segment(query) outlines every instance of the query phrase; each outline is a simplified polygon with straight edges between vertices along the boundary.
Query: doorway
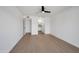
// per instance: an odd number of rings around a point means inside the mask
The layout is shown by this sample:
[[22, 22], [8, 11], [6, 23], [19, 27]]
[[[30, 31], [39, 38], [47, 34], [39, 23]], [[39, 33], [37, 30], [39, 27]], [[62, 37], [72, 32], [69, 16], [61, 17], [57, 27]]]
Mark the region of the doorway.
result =
[[23, 19], [23, 32], [24, 36], [26, 34], [31, 34], [31, 19], [28, 15], [27, 17]]
[[45, 26], [44, 19], [40, 17], [38, 20], [38, 34], [44, 34], [45, 30]]

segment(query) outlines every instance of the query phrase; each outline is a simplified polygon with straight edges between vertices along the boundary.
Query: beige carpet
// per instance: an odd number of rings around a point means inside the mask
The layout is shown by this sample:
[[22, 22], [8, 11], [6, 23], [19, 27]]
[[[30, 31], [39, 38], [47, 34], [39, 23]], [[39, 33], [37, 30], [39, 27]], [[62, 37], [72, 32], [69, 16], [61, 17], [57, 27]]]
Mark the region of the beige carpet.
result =
[[11, 53], [63, 53], [61, 52], [65, 53], [63, 52], [68, 53], [79, 52], [79, 48], [76, 47], [69, 44], [70, 43], [64, 42], [64, 41], [57, 38], [53, 36], [49, 35], [41, 34], [41, 33], [38, 35], [32, 36], [29, 34], [25, 35], [17, 44], [12, 50]]

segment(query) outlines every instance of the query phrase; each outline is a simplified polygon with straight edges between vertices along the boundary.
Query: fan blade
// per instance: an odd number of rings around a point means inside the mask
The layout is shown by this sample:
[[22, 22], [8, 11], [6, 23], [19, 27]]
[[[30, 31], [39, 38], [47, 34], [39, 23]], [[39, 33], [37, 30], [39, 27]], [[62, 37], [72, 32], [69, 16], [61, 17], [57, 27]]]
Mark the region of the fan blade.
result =
[[51, 11], [43, 11], [46, 13], [51, 13]]

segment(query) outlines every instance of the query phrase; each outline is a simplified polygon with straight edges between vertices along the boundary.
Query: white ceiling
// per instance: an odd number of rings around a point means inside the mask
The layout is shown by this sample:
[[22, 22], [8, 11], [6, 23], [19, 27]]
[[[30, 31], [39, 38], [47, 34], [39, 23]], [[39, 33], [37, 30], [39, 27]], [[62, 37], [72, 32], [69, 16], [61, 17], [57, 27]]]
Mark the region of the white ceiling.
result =
[[[43, 16], [43, 13], [41, 13], [41, 6], [19, 6], [17, 7], [23, 14], [24, 15], [41, 15], [42, 14]], [[68, 6], [45, 6], [45, 9], [51, 11], [51, 13], [44, 13], [44, 15], [53, 15], [58, 13], [68, 8], [71, 8]]]

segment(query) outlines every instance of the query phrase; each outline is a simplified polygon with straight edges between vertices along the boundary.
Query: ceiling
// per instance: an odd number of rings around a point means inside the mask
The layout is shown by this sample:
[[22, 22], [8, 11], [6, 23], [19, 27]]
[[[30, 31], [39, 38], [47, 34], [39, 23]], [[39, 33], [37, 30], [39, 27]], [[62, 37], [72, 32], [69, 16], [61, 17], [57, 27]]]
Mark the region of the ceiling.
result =
[[50, 13], [43, 13], [45, 14], [41, 13], [41, 6], [18, 6], [17, 9], [18, 7], [19, 11], [21, 11], [23, 15], [50, 15], [48, 16], [56, 14], [68, 8], [71, 8], [68, 6], [45, 6], [45, 10], [48, 10], [52, 12]]

